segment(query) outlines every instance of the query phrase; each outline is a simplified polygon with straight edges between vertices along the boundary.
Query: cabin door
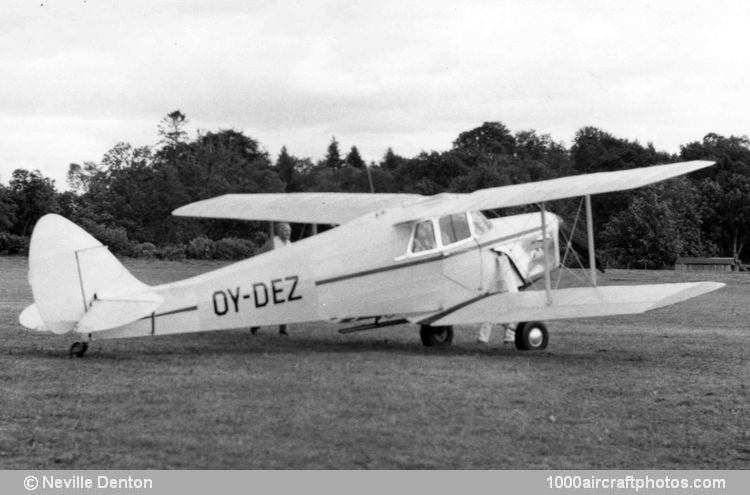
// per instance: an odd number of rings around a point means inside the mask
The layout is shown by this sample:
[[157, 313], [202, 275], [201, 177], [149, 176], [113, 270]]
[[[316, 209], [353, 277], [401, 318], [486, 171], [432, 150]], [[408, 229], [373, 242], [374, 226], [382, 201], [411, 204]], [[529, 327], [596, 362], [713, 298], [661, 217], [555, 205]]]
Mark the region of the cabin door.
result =
[[445, 251], [442, 266], [443, 275], [466, 289], [475, 293], [481, 292], [481, 266], [478, 246], [472, 240], [469, 249], [463, 250], [458, 249], [451, 251]]
[[442, 271], [444, 276], [474, 294], [482, 293], [490, 283], [486, 279], [489, 275], [491, 259], [484, 260], [483, 254], [471, 232], [466, 213], [442, 216], [438, 223], [441, 244], [443, 249]]

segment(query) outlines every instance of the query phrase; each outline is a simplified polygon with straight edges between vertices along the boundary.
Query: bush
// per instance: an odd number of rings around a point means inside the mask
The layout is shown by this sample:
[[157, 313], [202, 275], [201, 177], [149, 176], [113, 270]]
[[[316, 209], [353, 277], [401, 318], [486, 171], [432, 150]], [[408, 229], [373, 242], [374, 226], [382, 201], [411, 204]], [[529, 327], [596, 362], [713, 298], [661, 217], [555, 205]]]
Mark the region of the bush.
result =
[[134, 244], [129, 254], [133, 257], [138, 258], [144, 258], [151, 259], [157, 256], [157, 250], [155, 245], [146, 241], [145, 243], [140, 243]]
[[134, 242], [130, 241], [124, 228], [120, 227], [112, 228], [104, 227], [96, 233], [95, 237], [111, 251], [115, 253], [127, 254], [131, 252], [134, 246]]
[[214, 242], [206, 237], [202, 236], [191, 240], [186, 247], [185, 253], [189, 258], [200, 259], [212, 259], [214, 255], [215, 249]]
[[257, 251], [256, 244], [249, 240], [237, 238], [224, 238], [218, 241], [213, 241], [203, 235], [191, 240], [184, 249], [184, 253], [187, 258], [196, 259], [209, 259], [234, 260], [246, 258], [254, 255]]
[[156, 250], [155, 254], [157, 258], [166, 260], [170, 260], [181, 261], [186, 259], [186, 246], [183, 244], [176, 245], [171, 245], [165, 246]]
[[113, 253], [128, 255], [135, 249], [135, 243], [129, 239], [126, 230], [122, 227], [108, 227], [99, 223], [86, 219], [82, 219], [80, 226], [104, 245]]
[[31, 238], [12, 234], [3, 231], [0, 235], [0, 254], [7, 255], [27, 255], [28, 253], [30, 239]]
[[247, 258], [252, 256], [256, 253], [257, 249], [255, 245], [251, 241], [237, 238], [224, 238], [214, 243], [214, 259], [229, 260], [237, 260]]

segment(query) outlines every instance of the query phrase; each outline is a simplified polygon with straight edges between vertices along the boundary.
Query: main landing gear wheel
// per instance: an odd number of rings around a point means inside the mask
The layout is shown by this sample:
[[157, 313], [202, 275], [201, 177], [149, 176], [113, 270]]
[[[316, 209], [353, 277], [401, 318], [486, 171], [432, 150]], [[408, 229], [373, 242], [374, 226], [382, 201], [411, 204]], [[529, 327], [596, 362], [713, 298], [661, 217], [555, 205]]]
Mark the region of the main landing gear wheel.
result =
[[518, 350], [542, 350], [546, 348], [549, 340], [548, 332], [546, 326], [541, 322], [534, 321], [530, 322], [520, 322], [515, 331], [515, 345]]
[[79, 358], [83, 357], [85, 353], [88, 348], [88, 344], [85, 342], [74, 342], [71, 346], [69, 353], [70, 357], [74, 357], [74, 356]]
[[452, 343], [454, 335], [453, 326], [436, 326], [422, 325], [420, 328], [420, 337], [424, 346], [428, 347], [437, 346], [446, 346]]

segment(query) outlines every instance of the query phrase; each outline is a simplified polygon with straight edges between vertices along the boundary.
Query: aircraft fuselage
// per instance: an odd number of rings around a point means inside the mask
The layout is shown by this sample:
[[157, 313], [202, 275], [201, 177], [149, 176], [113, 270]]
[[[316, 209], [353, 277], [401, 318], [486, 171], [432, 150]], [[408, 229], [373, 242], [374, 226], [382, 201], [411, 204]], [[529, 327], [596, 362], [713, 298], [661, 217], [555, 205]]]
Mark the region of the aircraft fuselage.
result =
[[337, 321], [355, 318], [393, 316], [410, 318], [439, 312], [472, 298], [499, 290], [497, 256], [507, 255], [517, 275], [513, 283], [520, 285], [541, 275], [546, 267], [553, 268], [559, 263], [557, 244], [558, 217], [546, 214], [547, 234], [542, 236], [541, 218], [538, 213], [497, 218], [488, 223], [485, 231], [472, 224], [470, 236], [451, 242], [442, 230], [443, 219], [432, 219], [435, 231], [434, 247], [413, 253], [414, 224], [393, 225], [387, 212], [370, 214], [320, 234], [199, 276], [152, 288], [166, 300], [155, 313], [122, 327], [96, 332], [94, 338], [116, 338], [320, 321]]

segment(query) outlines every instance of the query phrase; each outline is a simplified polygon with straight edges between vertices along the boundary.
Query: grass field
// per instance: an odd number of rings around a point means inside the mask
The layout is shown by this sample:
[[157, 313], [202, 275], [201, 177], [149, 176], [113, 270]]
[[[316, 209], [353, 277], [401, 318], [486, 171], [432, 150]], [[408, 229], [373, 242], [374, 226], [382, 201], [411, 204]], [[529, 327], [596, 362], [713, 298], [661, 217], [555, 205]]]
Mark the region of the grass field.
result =
[[[84, 359], [69, 359], [67, 351], [74, 338], [25, 332], [17, 322], [18, 313], [31, 301], [25, 258], [0, 258], [0, 469], [169, 469], [173, 468], [268, 469], [298, 468], [453, 469], [601, 468], [606, 469], [749, 469], [750, 461], [750, 275], [612, 271], [604, 278], [612, 283], [714, 280], [728, 283], [724, 289], [690, 301], [639, 316], [549, 322], [551, 342], [546, 352], [521, 353], [501, 343], [502, 332], [496, 330], [489, 348], [476, 345], [474, 328], [458, 328], [455, 344], [448, 349], [423, 348], [415, 327], [402, 326], [344, 336], [329, 324], [293, 325], [287, 338], [278, 336], [274, 328], [265, 328], [256, 336], [241, 330], [180, 336], [94, 342]], [[149, 283], [174, 280], [215, 268], [218, 264], [125, 260], [134, 275]]]

